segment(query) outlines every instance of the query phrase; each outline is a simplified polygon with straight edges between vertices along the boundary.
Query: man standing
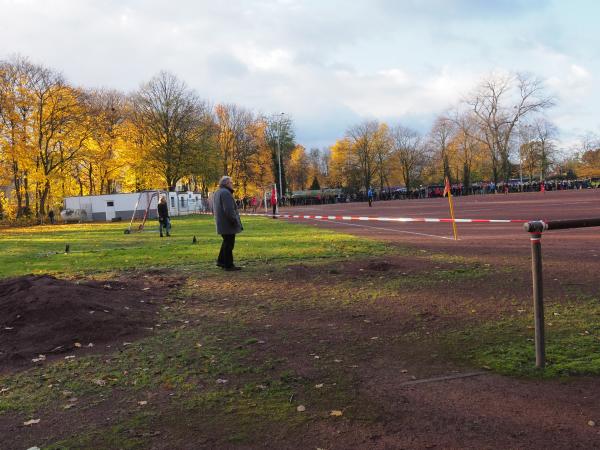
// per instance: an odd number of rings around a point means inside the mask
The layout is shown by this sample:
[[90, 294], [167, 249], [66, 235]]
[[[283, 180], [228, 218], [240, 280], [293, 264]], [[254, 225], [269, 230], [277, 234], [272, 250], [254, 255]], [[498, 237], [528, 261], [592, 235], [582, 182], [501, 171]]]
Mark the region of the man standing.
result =
[[222, 268], [228, 271], [241, 270], [241, 267], [235, 266], [233, 260], [233, 251], [235, 243], [235, 235], [241, 232], [243, 229], [235, 200], [233, 196], [233, 184], [232, 179], [228, 176], [223, 176], [219, 183], [219, 188], [215, 193], [213, 197], [213, 208], [216, 225], [217, 233], [221, 235], [223, 240], [217, 262], [217, 266]]
[[160, 237], [163, 237], [163, 228], [165, 231], [168, 238], [170, 235], [171, 227], [166, 196], [160, 196], [160, 200], [157, 206], [158, 217], [159, 223], [159, 229]]
[[368, 202], [370, 208], [372, 205], [373, 200], [374, 196], [374, 193], [371, 187], [369, 187], [367, 195], [368, 197]]

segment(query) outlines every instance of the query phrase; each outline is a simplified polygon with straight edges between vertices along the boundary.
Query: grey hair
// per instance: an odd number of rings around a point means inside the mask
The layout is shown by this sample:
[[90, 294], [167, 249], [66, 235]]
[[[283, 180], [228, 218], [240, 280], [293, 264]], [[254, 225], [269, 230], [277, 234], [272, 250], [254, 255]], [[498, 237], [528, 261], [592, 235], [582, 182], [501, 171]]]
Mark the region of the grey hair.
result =
[[224, 188], [228, 181], [232, 181], [232, 178], [229, 176], [223, 176], [219, 181], [219, 186]]

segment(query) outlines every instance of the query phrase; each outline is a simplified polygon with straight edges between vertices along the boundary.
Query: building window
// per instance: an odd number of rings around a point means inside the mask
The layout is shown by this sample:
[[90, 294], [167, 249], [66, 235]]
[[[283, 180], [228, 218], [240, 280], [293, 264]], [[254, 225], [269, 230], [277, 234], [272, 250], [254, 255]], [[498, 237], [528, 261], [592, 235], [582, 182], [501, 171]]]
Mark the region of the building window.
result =
[[114, 207], [114, 201], [107, 201], [107, 207]]
[[174, 197], [170, 197], [171, 201], [171, 207], [174, 208], [175, 208], [175, 199]]

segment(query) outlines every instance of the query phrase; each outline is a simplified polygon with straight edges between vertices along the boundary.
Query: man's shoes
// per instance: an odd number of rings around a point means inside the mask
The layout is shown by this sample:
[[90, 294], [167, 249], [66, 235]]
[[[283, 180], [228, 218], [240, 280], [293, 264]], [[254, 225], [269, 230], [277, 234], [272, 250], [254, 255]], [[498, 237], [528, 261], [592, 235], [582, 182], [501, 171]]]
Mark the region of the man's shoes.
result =
[[225, 268], [226, 267], [222, 264], [218, 262], [217, 261], [216, 266], [221, 268]]
[[167, 233], [166, 236], [169, 237], [171, 236], [170, 233]]
[[222, 268], [226, 271], [238, 271], [242, 270], [242, 267], [237, 266], [233, 265], [235, 266], [225, 267]]
[[163, 236], [162, 232], [160, 235], [161, 239]]

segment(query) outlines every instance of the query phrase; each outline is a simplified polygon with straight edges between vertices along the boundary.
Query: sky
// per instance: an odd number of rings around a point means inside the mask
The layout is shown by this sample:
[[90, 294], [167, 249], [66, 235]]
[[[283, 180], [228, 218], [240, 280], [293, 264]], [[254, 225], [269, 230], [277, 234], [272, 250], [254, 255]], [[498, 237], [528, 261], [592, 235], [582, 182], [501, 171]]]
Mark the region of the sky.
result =
[[517, 72], [528, 73], [542, 80], [547, 93], [555, 97], [556, 105], [545, 114], [560, 129], [559, 145], [570, 149], [585, 133], [600, 131], [600, 117], [595, 113], [600, 101], [600, 32], [596, 23], [600, 13], [600, 2], [585, 0], [224, 0], [0, 0], [0, 60], [19, 55], [62, 72], [71, 84], [87, 87], [103, 87], [132, 92], [163, 69], [176, 75], [210, 103], [233, 103], [265, 115], [285, 113], [293, 120], [297, 142], [308, 148], [326, 148], [343, 136], [348, 128], [367, 119], [410, 126], [426, 134], [436, 116], [459, 104], [486, 76]]

